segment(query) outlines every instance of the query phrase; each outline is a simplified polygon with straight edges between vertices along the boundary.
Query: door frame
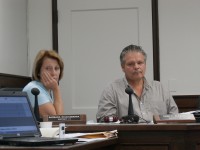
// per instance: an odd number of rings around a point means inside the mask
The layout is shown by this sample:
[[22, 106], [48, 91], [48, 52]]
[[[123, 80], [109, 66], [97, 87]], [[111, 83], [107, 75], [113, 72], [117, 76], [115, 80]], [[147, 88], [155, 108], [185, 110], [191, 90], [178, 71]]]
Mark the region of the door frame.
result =
[[[153, 72], [154, 80], [160, 81], [160, 67], [159, 46], [159, 28], [158, 11], [158, 0], [151, 0], [152, 8], [152, 25], [153, 47]], [[58, 49], [58, 17], [57, 4], [57, 0], [52, 0], [52, 41], [53, 49], [58, 52], [59, 52]]]

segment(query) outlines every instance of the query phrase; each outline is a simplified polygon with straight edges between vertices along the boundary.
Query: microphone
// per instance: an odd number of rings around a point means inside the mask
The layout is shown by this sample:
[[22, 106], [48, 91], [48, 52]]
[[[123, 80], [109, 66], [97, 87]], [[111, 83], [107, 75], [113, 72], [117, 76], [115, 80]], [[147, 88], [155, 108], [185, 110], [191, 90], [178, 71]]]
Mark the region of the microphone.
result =
[[122, 123], [138, 123], [139, 119], [139, 116], [134, 114], [133, 105], [132, 100], [132, 96], [131, 95], [133, 94], [133, 90], [128, 86], [127, 87], [125, 90], [126, 93], [129, 94], [129, 102], [128, 111], [128, 115], [123, 117], [122, 118], [121, 124]]
[[129, 101], [128, 112], [128, 116], [133, 115], [134, 115], [133, 108], [132, 99], [131, 95], [133, 94], [133, 90], [128, 86], [125, 90], [126, 93], [129, 94]]
[[123, 117], [122, 118], [122, 119], [120, 123], [138, 123], [139, 121], [139, 119], [141, 119], [147, 123], [148, 124], [152, 122], [150, 121], [149, 121], [135, 114], [134, 113], [132, 101], [132, 97], [130, 96], [134, 93], [133, 90], [129, 87], [131, 86], [127, 86], [127, 88], [125, 90], [126, 93], [129, 94], [129, 100], [128, 115]]
[[40, 121], [41, 120], [39, 116], [39, 110], [38, 101], [38, 97], [36, 96], [38, 96], [40, 92], [38, 88], [32, 88], [31, 93], [35, 96], [35, 100], [34, 111], [35, 116], [37, 121]]

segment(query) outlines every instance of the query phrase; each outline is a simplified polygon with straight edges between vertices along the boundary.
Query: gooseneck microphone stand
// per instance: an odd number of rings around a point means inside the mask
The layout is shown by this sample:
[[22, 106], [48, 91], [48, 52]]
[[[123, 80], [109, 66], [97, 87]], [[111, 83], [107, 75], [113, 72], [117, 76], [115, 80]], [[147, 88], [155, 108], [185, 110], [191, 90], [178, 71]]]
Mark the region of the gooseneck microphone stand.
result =
[[40, 92], [38, 88], [33, 88], [31, 91], [31, 93], [35, 96], [35, 100], [34, 111], [35, 116], [37, 121], [40, 122], [41, 120], [39, 113], [38, 99], [38, 96]]
[[129, 101], [128, 112], [128, 116], [130, 116], [134, 115], [133, 109], [132, 98], [133, 90], [128, 86], [125, 90], [125, 91], [129, 96]]
[[129, 115], [122, 117], [122, 122], [120, 123], [138, 123], [139, 119], [139, 116], [135, 115], [134, 114], [133, 106], [132, 99], [133, 90], [128, 86], [127, 87], [125, 90], [126, 93], [129, 94], [129, 101], [128, 110], [128, 114]]

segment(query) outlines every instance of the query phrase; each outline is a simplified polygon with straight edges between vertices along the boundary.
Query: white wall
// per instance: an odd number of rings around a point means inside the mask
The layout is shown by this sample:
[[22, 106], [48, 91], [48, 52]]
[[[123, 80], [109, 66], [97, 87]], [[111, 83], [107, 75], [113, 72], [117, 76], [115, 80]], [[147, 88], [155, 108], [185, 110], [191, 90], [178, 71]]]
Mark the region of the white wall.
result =
[[42, 49], [52, 49], [52, 11], [51, 0], [28, 0], [28, 40], [29, 38], [28, 47], [28, 64], [29, 62], [28, 69], [29, 75], [31, 76], [32, 71], [32, 67], [34, 59], [38, 51]]
[[200, 70], [199, 66], [200, 62], [199, 55], [200, 57], [200, 43], [199, 45], [200, 39], [200, 10], [199, 8], [200, 4], [200, 0], [159, 0], [159, 24], [160, 36], [160, 64], [161, 82], [165, 83], [169, 88], [173, 95], [181, 95], [200, 94]]
[[[199, 62], [200, 48], [199, 44], [200, 34], [200, 21], [199, 17], [200, 11], [199, 7], [200, 5], [200, 0], [159, 0], [159, 6], [160, 54], [161, 81], [169, 87], [173, 95], [196, 94], [200, 94], [200, 81], [199, 79], [200, 75]], [[52, 49], [52, 35], [51, 0], [0, 0], [0, 16], [1, 20], [0, 27], [0, 65], [1, 73], [6, 73], [24, 75], [30, 76], [33, 61], [37, 52], [41, 49]], [[64, 82], [63, 87], [63, 91], [68, 90], [65, 85], [68, 82]], [[64, 54], [65, 49], [63, 47], [60, 54]], [[68, 77], [67, 73], [64, 78]], [[27, 20], [29, 24], [25, 24]], [[29, 36], [27, 37], [27, 30]], [[64, 41], [66, 39], [59, 39]], [[64, 100], [66, 100], [64, 96]]]
[[[160, 70], [161, 82], [168, 86], [170, 90], [173, 95], [200, 94], [200, 70], [198, 66], [199, 64], [200, 48], [199, 44], [200, 34], [199, 26], [200, 28], [200, 18], [199, 20], [200, 9], [197, 7], [200, 6], [200, 1], [198, 0], [158, 0], [159, 13], [160, 51]], [[33, 59], [38, 50], [44, 48], [51, 48], [52, 46], [51, 39], [52, 41], [51, 28], [51, 0], [29, 0], [28, 10], [29, 14], [28, 18], [29, 22], [29, 61], [29, 65], [28, 69], [32, 67]], [[26, 75], [28, 71], [17, 71], [25, 75]], [[31, 70], [29, 70], [27, 74], [30, 74]], [[10, 69], [9, 68], [5, 68], [6, 71]], [[11, 52], [7, 54], [9, 56]]]
[[2, 73], [6, 73], [18, 75], [22, 75], [27, 76], [28, 74], [28, 68], [27, 61], [28, 63], [27, 54], [28, 56], [27, 47], [27, 6], [27, 1], [25, 0], [0, 0], [0, 72]]
[[52, 49], [52, 11], [51, 0], [0, 0], [0, 54], [1, 52], [0, 59], [0, 73], [5, 73], [19, 75], [27, 76], [31, 76], [32, 69], [32, 65], [36, 54], [40, 49]]

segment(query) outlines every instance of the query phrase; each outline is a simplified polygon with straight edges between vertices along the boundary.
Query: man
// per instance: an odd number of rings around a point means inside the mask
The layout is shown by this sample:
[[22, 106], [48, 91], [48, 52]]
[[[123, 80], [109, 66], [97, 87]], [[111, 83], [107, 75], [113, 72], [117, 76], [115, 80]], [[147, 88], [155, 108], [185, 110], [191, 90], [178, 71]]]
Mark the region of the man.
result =
[[129, 95], [124, 91], [128, 86], [133, 89], [132, 99], [134, 114], [139, 115], [140, 121], [144, 120], [149, 121], [153, 121], [153, 115], [175, 114], [179, 112], [176, 104], [169, 92], [164, 89], [160, 82], [156, 81], [147, 81], [145, 77], [147, 55], [141, 47], [136, 45], [129, 45], [123, 49], [120, 55], [121, 68], [125, 74], [125, 77], [120, 79], [116, 80], [107, 87], [103, 92], [100, 98], [97, 115], [96, 116], [98, 122], [103, 122], [106, 116], [114, 116], [120, 118], [128, 115]]

